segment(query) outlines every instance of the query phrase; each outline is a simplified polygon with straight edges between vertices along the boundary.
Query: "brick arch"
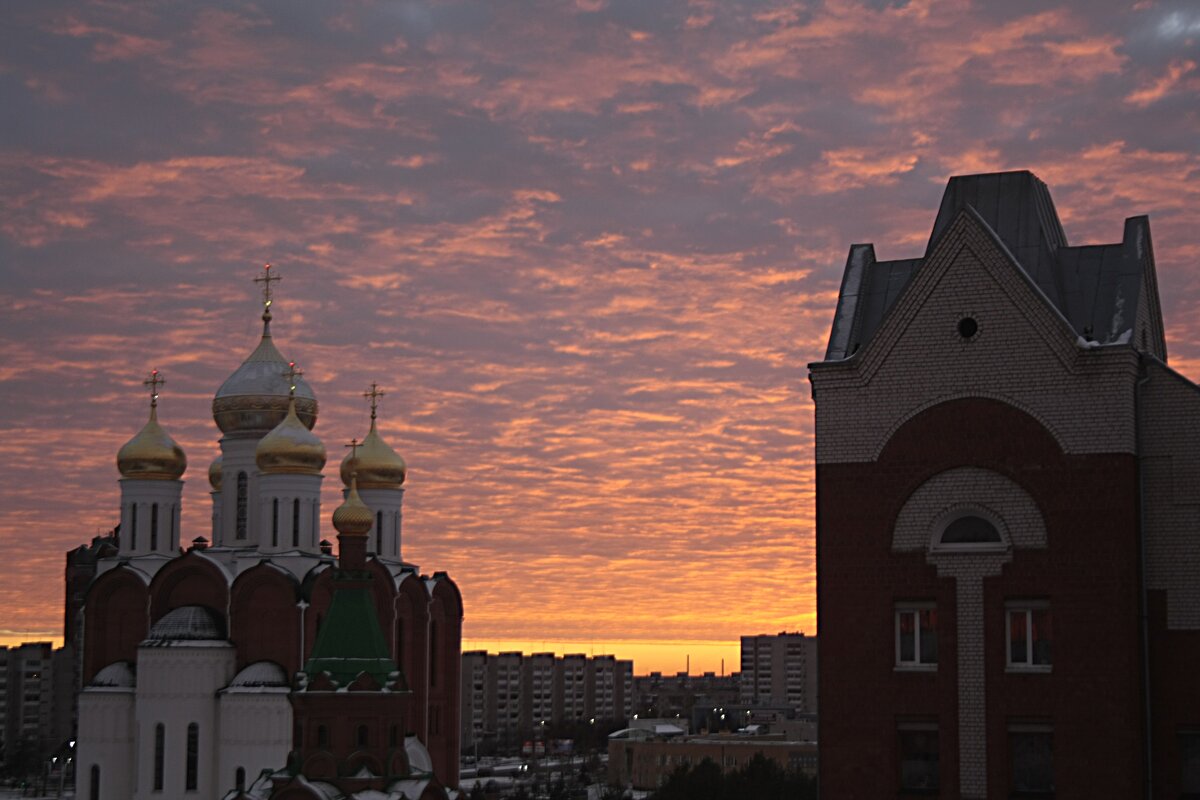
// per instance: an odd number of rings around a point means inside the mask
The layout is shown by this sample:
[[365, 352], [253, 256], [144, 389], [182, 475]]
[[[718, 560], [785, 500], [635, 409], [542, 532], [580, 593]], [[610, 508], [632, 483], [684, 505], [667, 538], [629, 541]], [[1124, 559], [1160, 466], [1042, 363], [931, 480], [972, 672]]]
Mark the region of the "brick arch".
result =
[[1040, 430], [1037, 438], [1048, 439], [1053, 442], [1053, 449], [1060, 453], [1067, 452], [1066, 442], [1061, 434], [1050, 421], [1026, 405], [1010, 397], [988, 392], [965, 392], [955, 395], [938, 397], [919, 404], [898, 417], [891, 427], [881, 439], [874, 453], [875, 460], [883, 460], [888, 457], [888, 452], [898, 450], [904, 452], [902, 444], [907, 444], [903, 429], [922, 424], [922, 418], [932, 413], [941, 419], [956, 417], [956, 412], [962, 411], [967, 419], [977, 418], [977, 408], [990, 408], [997, 414], [1008, 417], [1026, 417], [1029, 423], [1022, 426]]
[[383, 764], [375, 754], [368, 750], [358, 750], [350, 755], [345, 761], [342, 770], [343, 775], [348, 777], [356, 774], [365, 765], [374, 775], [385, 775]]
[[388, 568], [377, 559], [373, 558], [367, 561], [367, 568], [372, 576], [372, 593], [379, 622], [390, 651], [394, 652], [394, 643], [395, 627], [394, 623], [396, 587], [395, 579]]
[[119, 566], [98, 576], [87, 589], [84, 602], [84, 640], [86, 644], [82, 678], [83, 684], [87, 685], [98, 671], [113, 662], [122, 661], [136, 663], [137, 646], [148, 634], [149, 590], [145, 576], [125, 566]]
[[942, 522], [955, 512], [979, 510], [996, 520], [1004, 545], [1031, 548], [1045, 548], [1048, 542], [1044, 517], [1037, 503], [1023, 487], [1008, 477], [988, 469], [976, 467], [960, 467], [944, 471], [931, 477], [909, 496], [897, 516], [893, 532], [892, 549], [898, 551], [931, 549], [931, 538], [938, 533]]
[[227, 574], [213, 562], [193, 551], [167, 563], [158, 571], [150, 585], [150, 609], [152, 625], [172, 610], [185, 606], [197, 605], [207, 607], [220, 617], [228, 632], [229, 583]]
[[321, 622], [327, 615], [332, 600], [333, 590], [332, 581], [335, 568], [330, 566], [316, 573], [310, 572], [306, 578], [302, 592], [309, 605], [304, 615], [304, 660], [307, 661], [315, 644]]
[[428, 697], [427, 686], [429, 607], [430, 598], [424, 581], [413, 573], [405, 573], [398, 582], [394, 599], [395, 612], [392, 623], [393, 637], [399, 634], [399, 646], [393, 652], [413, 694], [408, 729], [404, 733], [416, 733], [424, 737]]
[[334, 778], [338, 777], [337, 760], [331, 751], [317, 751], [305, 758], [301, 771], [304, 776], [311, 779]]
[[457, 750], [461, 691], [461, 627], [463, 612], [461, 593], [446, 573], [438, 571], [430, 582], [430, 618], [431, 640], [429, 644], [431, 678], [429, 691], [427, 728], [429, 732], [426, 744], [432, 761], [434, 773], [451, 785], [457, 785], [459, 757]]
[[394, 777], [401, 777], [408, 776], [411, 770], [410, 765], [405, 748], [401, 745], [390, 750], [387, 755], [387, 770], [386, 775]]
[[292, 675], [300, 669], [300, 610], [297, 605], [300, 595], [300, 586], [294, 577], [266, 563], [262, 563], [241, 574], [233, 583], [230, 602], [230, 639], [237, 647], [237, 670], [259, 661], [270, 661], [282, 666], [286, 675]]

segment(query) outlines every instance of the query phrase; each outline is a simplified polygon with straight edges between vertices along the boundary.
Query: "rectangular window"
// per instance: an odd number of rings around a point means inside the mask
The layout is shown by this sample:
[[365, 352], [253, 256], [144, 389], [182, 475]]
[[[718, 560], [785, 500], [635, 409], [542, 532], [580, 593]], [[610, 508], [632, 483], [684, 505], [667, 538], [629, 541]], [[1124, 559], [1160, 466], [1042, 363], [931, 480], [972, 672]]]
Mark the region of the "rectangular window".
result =
[[1042, 725], [1014, 725], [1009, 727], [1008, 737], [1011, 774], [1011, 792], [1013, 796], [1047, 796], [1054, 794], [1053, 759], [1053, 736], [1051, 727]]
[[1052, 626], [1049, 605], [1043, 601], [1008, 602], [1006, 609], [1008, 668], [1018, 670], [1049, 671], [1052, 663], [1051, 652]]
[[897, 668], [918, 669], [935, 669], [937, 664], [937, 613], [934, 603], [905, 603], [896, 605], [895, 616], [895, 648], [896, 664]]
[[921, 792], [935, 793], [939, 787], [939, 741], [937, 725], [932, 723], [906, 723], [898, 725], [899, 773], [899, 787], [902, 792]]
[[1181, 767], [1181, 794], [1182, 798], [1200, 799], [1200, 730], [1188, 730], [1180, 733], [1178, 737]]

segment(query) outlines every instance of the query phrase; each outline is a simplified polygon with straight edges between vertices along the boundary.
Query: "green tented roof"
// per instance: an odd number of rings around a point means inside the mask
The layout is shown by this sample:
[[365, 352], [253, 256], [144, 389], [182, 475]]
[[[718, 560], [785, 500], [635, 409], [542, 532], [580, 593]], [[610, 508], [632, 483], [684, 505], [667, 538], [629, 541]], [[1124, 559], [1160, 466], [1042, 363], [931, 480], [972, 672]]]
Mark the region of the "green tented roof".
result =
[[336, 587], [327, 617], [323, 621], [311, 656], [305, 667], [305, 672], [311, 680], [326, 671], [342, 688], [351, 683], [364, 671], [382, 686], [388, 685], [391, 674], [400, 670], [392, 659], [378, 619], [370, 589], [366, 586]]

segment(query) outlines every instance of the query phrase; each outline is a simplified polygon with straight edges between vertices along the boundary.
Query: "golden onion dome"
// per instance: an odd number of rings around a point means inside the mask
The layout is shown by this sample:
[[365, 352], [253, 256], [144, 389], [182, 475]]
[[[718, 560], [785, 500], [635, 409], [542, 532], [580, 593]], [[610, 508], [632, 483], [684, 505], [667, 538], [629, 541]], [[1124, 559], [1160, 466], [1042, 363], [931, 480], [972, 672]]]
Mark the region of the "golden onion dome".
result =
[[332, 516], [332, 521], [336, 530], [343, 536], [366, 536], [374, 523], [374, 514], [363, 502], [358, 494], [356, 482], [352, 473], [349, 492], [342, 504], [335, 510]]
[[187, 460], [183, 451], [158, 423], [156, 409], [152, 404], [148, 421], [136, 435], [121, 447], [117, 455], [117, 466], [123, 478], [146, 480], [178, 480], [187, 468]]
[[340, 475], [344, 485], [349, 485], [352, 470], [356, 472], [358, 487], [365, 489], [398, 489], [405, 482], [407, 467], [404, 459], [379, 436], [373, 414], [369, 432], [357, 449], [357, 457], [349, 454], [343, 459], [340, 469]]
[[297, 414], [295, 400], [288, 404], [286, 416], [278, 425], [259, 441], [256, 450], [256, 463], [264, 474], [301, 474], [320, 475], [326, 461], [326, 453], [323, 443], [303, 423]]
[[[290, 365], [273, 343], [270, 331], [271, 314], [267, 311], [263, 315], [264, 326], [261, 340], [257, 347], [221, 386], [214, 397], [212, 405], [214, 420], [222, 432], [228, 434], [263, 434], [280, 424], [288, 410], [291, 384], [284, 375]], [[317, 402], [311, 387], [299, 377], [295, 382], [296, 415], [308, 430], [315, 426], [317, 415]]]
[[208, 470], [208, 478], [213, 491], [217, 492], [221, 491], [223, 475], [222, 471], [223, 459], [223, 455], [219, 454], [211, 463]]

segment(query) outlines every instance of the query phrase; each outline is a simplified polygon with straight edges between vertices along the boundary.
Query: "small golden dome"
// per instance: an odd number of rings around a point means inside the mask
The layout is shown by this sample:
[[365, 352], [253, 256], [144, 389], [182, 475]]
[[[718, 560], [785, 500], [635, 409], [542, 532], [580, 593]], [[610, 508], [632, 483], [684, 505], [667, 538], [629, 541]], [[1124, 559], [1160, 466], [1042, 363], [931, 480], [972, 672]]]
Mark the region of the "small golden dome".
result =
[[358, 493], [355, 478], [351, 475], [350, 491], [343, 503], [333, 512], [332, 521], [336, 530], [343, 536], [367, 536], [374, 522], [374, 516], [372, 512], [363, 502]]
[[157, 422], [156, 408], [152, 405], [148, 421], [136, 435], [121, 447], [117, 455], [117, 466], [123, 478], [146, 480], [178, 480], [186, 469], [187, 461], [184, 452]]
[[399, 489], [405, 480], [407, 467], [403, 458], [379, 436], [373, 417], [369, 432], [357, 449], [357, 462], [352, 454], [348, 454], [341, 463], [340, 474], [343, 484], [349, 486], [352, 469], [357, 473], [357, 485], [364, 489]]
[[321, 441], [304, 424], [297, 415], [294, 397], [288, 407], [287, 415], [278, 425], [259, 441], [256, 450], [256, 463], [264, 474], [302, 474], [319, 475], [326, 462], [326, 451]]
[[217, 492], [221, 491], [223, 474], [222, 473], [223, 455], [219, 454], [210, 464], [208, 472], [208, 478], [213, 491]]

